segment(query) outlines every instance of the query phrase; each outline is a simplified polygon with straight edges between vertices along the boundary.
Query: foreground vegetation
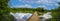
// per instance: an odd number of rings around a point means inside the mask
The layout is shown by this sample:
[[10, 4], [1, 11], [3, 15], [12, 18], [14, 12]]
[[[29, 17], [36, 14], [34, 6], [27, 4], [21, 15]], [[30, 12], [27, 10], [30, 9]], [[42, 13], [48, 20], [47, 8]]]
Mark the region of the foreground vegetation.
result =
[[0, 0], [0, 21], [14, 21], [14, 17], [9, 14], [8, 2], [10, 0]]

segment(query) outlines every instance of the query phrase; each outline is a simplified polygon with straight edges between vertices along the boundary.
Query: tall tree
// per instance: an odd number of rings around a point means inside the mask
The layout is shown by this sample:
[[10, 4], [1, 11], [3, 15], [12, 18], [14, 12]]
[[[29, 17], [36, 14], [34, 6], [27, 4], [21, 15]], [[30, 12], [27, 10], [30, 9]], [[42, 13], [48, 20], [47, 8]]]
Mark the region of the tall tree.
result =
[[9, 15], [9, 13], [8, 2], [10, 0], [0, 0], [0, 21], [13, 21], [13, 16]]

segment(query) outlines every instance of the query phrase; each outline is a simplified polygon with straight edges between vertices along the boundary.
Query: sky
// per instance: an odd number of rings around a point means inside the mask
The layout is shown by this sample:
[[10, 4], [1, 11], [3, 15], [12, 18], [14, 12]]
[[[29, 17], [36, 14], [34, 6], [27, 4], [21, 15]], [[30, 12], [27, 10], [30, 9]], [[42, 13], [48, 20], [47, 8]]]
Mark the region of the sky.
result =
[[25, 7], [30, 8], [35, 8], [39, 7], [49, 10], [53, 9], [58, 7], [58, 3], [60, 0], [10, 0], [8, 4], [11, 8], [27, 8]]

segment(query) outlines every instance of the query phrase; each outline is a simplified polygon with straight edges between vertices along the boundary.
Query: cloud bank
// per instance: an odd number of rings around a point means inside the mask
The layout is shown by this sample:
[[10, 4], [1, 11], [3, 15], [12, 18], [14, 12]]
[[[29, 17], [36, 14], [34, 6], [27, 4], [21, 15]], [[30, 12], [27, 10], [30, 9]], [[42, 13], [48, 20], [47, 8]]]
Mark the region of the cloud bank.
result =
[[15, 5], [12, 7], [19, 8], [32, 8], [32, 6], [27, 4], [23, 5]]
[[[42, 8], [44, 8], [44, 9], [54, 9], [54, 8], [58, 7], [58, 2], [60, 2], [60, 0], [17, 0], [15, 1], [15, 0], [12, 1], [13, 2], [13, 4], [11, 3], [13, 5], [13, 7], [16, 7], [16, 8], [25, 8], [25, 7], [28, 7], [28, 8], [41, 7], [42, 6]], [[14, 2], [13, 1], [14, 1]], [[14, 5], [13, 4], [14, 4]], [[38, 6], [37, 6], [38, 5]]]

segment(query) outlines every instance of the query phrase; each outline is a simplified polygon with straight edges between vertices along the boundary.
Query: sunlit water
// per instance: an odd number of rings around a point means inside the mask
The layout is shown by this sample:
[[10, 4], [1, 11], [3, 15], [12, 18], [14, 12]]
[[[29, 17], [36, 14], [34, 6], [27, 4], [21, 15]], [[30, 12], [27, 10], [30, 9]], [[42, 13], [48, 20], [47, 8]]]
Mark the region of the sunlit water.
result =
[[41, 21], [46, 21], [50, 19], [51, 17], [52, 19], [51, 12], [48, 12], [44, 14], [39, 16]]
[[[25, 21], [33, 14], [29, 13], [22, 13], [18, 12], [14, 13], [10, 12], [10, 14], [14, 16], [15, 19], [13, 20], [18, 21]], [[51, 18], [52, 18], [51, 13], [52, 12], [48, 12], [44, 14], [39, 16], [40, 17], [40, 21], [45, 21]]]
[[25, 21], [33, 14], [29, 13], [20, 13], [18, 12], [14, 13], [10, 12], [10, 14], [14, 16], [15, 19], [13, 20], [18, 21]]

